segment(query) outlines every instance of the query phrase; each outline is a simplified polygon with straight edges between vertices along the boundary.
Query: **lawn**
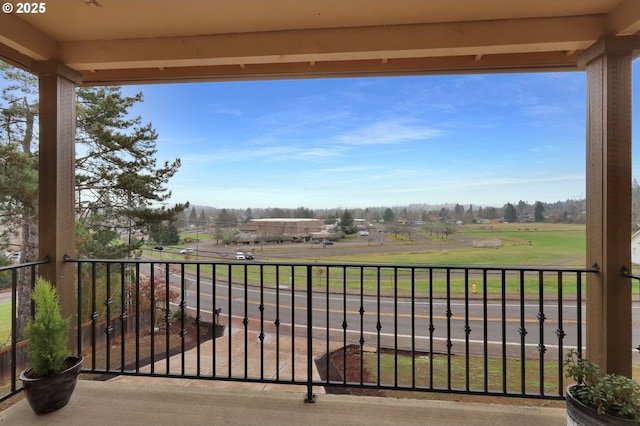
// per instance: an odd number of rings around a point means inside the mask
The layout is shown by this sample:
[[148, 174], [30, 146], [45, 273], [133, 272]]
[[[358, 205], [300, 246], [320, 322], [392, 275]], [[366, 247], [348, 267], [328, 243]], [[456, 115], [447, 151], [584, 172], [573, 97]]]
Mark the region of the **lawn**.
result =
[[[585, 263], [586, 243], [586, 229], [584, 225], [535, 223], [537, 224], [465, 225], [447, 239], [436, 237], [418, 229], [413, 234], [420, 234], [421, 242], [409, 241], [405, 234], [395, 237], [391, 234], [387, 234], [386, 241], [387, 246], [401, 247], [401, 250], [378, 250], [378, 244], [356, 246], [337, 255], [335, 250], [315, 250], [313, 260], [306, 257], [284, 256], [277, 254], [281, 251], [292, 252], [279, 245], [267, 245], [260, 260], [287, 263], [300, 263], [306, 261], [320, 263], [362, 263], [366, 264], [437, 265], [520, 265], [583, 267]], [[471, 246], [471, 240], [485, 240], [487, 239], [500, 239], [503, 246], [495, 248], [476, 248]], [[147, 257], [161, 258], [165, 260], [184, 260], [184, 256], [175, 254], [146, 252]], [[341, 243], [359, 241], [352, 236], [337, 243], [335, 247], [339, 247]], [[205, 242], [207, 235], [203, 233], [200, 237], [200, 242]]]
[[[453, 355], [449, 357], [445, 355], [438, 355], [412, 358], [408, 356], [399, 356], [397, 362], [392, 353], [381, 353], [365, 352], [364, 357], [364, 364], [367, 371], [372, 372], [377, 372], [379, 367], [381, 383], [393, 383], [397, 379], [399, 384], [410, 386], [414, 378], [412, 372], [415, 371], [415, 385], [445, 389], [448, 388], [447, 378], [450, 374], [450, 385], [452, 389], [485, 390], [485, 377], [488, 384], [486, 391], [497, 392], [520, 393], [523, 386], [521, 381], [523, 364], [519, 360], [513, 359], [504, 360], [497, 358], [488, 358], [486, 372], [483, 357], [475, 356]], [[539, 393], [541, 389], [539, 367], [540, 363], [536, 360], [527, 360], [524, 366], [524, 388], [527, 393]], [[545, 381], [542, 387], [545, 394], [559, 394], [563, 389], [558, 389], [558, 374], [559, 368], [557, 363], [546, 362], [544, 375]]]
[[[576, 225], [536, 224], [536, 227], [524, 227], [519, 224], [502, 224], [489, 226], [469, 225], [460, 228], [459, 232], [453, 235], [447, 240], [438, 239], [432, 243], [434, 247], [415, 245], [413, 251], [409, 245], [405, 251], [382, 253], [357, 253], [350, 255], [332, 256], [330, 261], [380, 263], [450, 265], [514, 265], [523, 266], [530, 265], [543, 266], [583, 267], [585, 263], [586, 245], [585, 225]], [[464, 240], [486, 240], [488, 239], [500, 239], [503, 245], [499, 247], [477, 248], [469, 244], [460, 244]]]
[[[416, 282], [413, 291], [425, 293], [430, 291], [443, 293], [448, 290], [454, 293], [464, 293], [466, 283], [476, 286], [475, 291], [480, 294], [485, 291], [482, 271], [478, 269], [469, 272], [468, 278], [459, 270], [451, 272], [448, 282], [445, 270], [437, 267], [430, 278], [429, 269], [420, 267], [413, 268], [369, 267], [313, 266], [311, 271], [313, 287], [319, 289], [330, 288], [342, 292], [346, 283], [347, 289], [362, 289], [374, 292], [395, 290], [396, 284], [399, 291], [411, 291], [411, 283]], [[239, 283], [250, 283], [263, 282], [266, 287], [293, 286], [298, 289], [305, 289], [307, 285], [307, 265], [289, 266], [263, 265], [255, 263], [249, 264], [215, 265], [215, 274], [218, 280]], [[521, 283], [527, 293], [540, 292], [539, 275], [531, 272], [524, 274], [522, 282], [519, 274], [510, 273], [503, 278], [506, 293], [516, 293], [521, 291]], [[501, 273], [493, 271], [487, 274], [486, 293], [501, 293], [503, 284]], [[545, 273], [542, 291], [546, 294], [557, 294], [558, 280], [558, 273]], [[577, 290], [575, 274], [563, 274], [563, 291], [567, 294], [575, 294]], [[204, 277], [212, 277], [214, 267], [205, 264], [200, 266], [200, 274]], [[195, 265], [186, 265], [185, 270], [189, 273], [195, 273], [196, 269]]]
[[[471, 271], [468, 282], [459, 271], [452, 274], [447, 282], [443, 268], [434, 271], [433, 280], [429, 280], [429, 270], [422, 267], [429, 265], [470, 266], [515, 266], [584, 267], [586, 246], [585, 226], [565, 224], [499, 224], [494, 225], [466, 225], [445, 240], [417, 229], [413, 234], [413, 243], [404, 238], [397, 239], [389, 234], [385, 246], [358, 244], [359, 239], [354, 237], [340, 242], [326, 250], [311, 250], [309, 245], [290, 246], [270, 245], [260, 253], [260, 260], [267, 262], [301, 264], [308, 263], [328, 266], [314, 266], [312, 271], [313, 287], [319, 289], [328, 287], [341, 291], [346, 281], [347, 288], [363, 289], [371, 291], [388, 291], [398, 289], [411, 292], [412, 272], [417, 286], [412, 290], [419, 292], [441, 292], [464, 293], [466, 285], [476, 284], [476, 292], [482, 292], [485, 288], [481, 270]], [[216, 267], [217, 279], [243, 283], [264, 282], [271, 286], [295, 284], [296, 288], [305, 288], [307, 284], [307, 271], [305, 266], [276, 266], [266, 265], [257, 268], [258, 263], [222, 265]], [[501, 293], [503, 284], [500, 274], [489, 274], [486, 284], [488, 293]], [[526, 274], [523, 281], [526, 293], [540, 292], [538, 274]], [[521, 289], [520, 276], [510, 274], [506, 277], [505, 286], [506, 293], [518, 293]], [[545, 294], [557, 292], [558, 280], [556, 274], [546, 274], [543, 289]], [[565, 274], [562, 279], [565, 293], [576, 294], [575, 275]], [[473, 246], [473, 240], [499, 239], [502, 243], [501, 247], [478, 248]], [[184, 260], [184, 256], [167, 253], [150, 252], [144, 255], [165, 260]], [[200, 269], [201, 274], [209, 277], [213, 273], [211, 265], [203, 265]], [[339, 264], [372, 265], [362, 269], [333, 266]], [[378, 268], [374, 265], [404, 265], [408, 268]], [[195, 271], [195, 266], [186, 266], [187, 271]], [[292, 257], [297, 250], [301, 257]]]
[[[557, 363], [549, 362], [544, 364], [544, 382], [540, 382], [540, 361], [533, 359], [527, 359], [524, 365], [517, 359], [508, 359], [488, 358], [485, 371], [484, 357], [475, 356], [435, 354], [431, 357], [423, 355], [413, 357], [400, 351], [397, 357], [391, 352], [364, 352], [362, 357], [363, 377], [360, 377], [360, 350], [351, 347], [347, 352], [347, 381], [358, 383], [361, 379], [366, 383], [396, 384], [400, 386], [448, 389], [450, 384], [451, 389], [517, 393], [524, 391], [530, 394], [543, 392], [547, 395], [558, 395], [570, 382], [561, 372]], [[511, 398], [491, 397], [484, 395], [453, 395], [448, 393], [405, 391], [387, 391], [378, 392], [379, 396], [426, 399], [476, 401], [486, 403], [512, 403], [522, 405], [539, 405], [564, 407], [564, 401], [524, 398]], [[344, 375], [343, 354], [340, 350], [332, 357], [339, 370]], [[633, 376], [636, 381], [640, 377], [640, 366], [633, 366]], [[558, 382], [562, 374], [563, 384]]]
[[0, 306], [0, 348], [10, 343], [11, 335], [11, 303], [2, 303]]

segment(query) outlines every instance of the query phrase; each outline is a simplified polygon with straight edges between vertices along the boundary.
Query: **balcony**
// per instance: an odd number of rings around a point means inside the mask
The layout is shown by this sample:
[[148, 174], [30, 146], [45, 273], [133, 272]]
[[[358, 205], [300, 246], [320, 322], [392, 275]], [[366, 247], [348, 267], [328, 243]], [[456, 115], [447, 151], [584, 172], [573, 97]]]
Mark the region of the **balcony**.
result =
[[[631, 375], [636, 338], [633, 334], [631, 281], [620, 272], [630, 266], [631, 180], [631, 61], [638, 56], [640, 13], [632, 1], [550, 2], [544, 6], [535, 1], [516, 2], [500, 0], [453, 10], [442, 2], [409, 2], [387, 1], [380, 8], [364, 10], [359, 2], [313, 2], [306, 8], [291, 8], [286, 2], [263, 9], [258, 29], [247, 18], [247, 6], [224, 4], [230, 13], [220, 14], [220, 2], [181, 1], [169, 16], [164, 9], [147, 7], [145, 0], [131, 0], [115, 9], [96, 1], [46, 3], [46, 14], [0, 13], [0, 58], [39, 75], [40, 86], [39, 171], [39, 257], [52, 259], [48, 264], [23, 266], [56, 282], [63, 295], [63, 309], [72, 312], [75, 300], [80, 308], [79, 331], [89, 319], [87, 339], [79, 332], [76, 344], [92, 355], [86, 371], [140, 380], [177, 380], [183, 383], [281, 385], [308, 396], [325, 386], [374, 389], [368, 382], [311, 379], [311, 353], [346, 344], [364, 348], [393, 348], [416, 355], [432, 348], [445, 355], [445, 383], [414, 383], [393, 379], [380, 390], [405, 389], [416, 394], [440, 390], [457, 395], [468, 393], [562, 399], [561, 374], [548, 391], [544, 386], [564, 347], [586, 343], [587, 356], [608, 371]], [[63, 261], [64, 253], [74, 256], [74, 195], [75, 87], [86, 85], [320, 77], [573, 70], [586, 72], [587, 93], [586, 170], [587, 251], [585, 265], [599, 264], [599, 272], [507, 269], [379, 269], [384, 280], [392, 282], [415, 278], [421, 284], [432, 270], [443, 294], [424, 295], [424, 284], [407, 287], [423, 300], [438, 298], [443, 305], [413, 305], [402, 292], [373, 291], [373, 299], [391, 296], [392, 314], [370, 324], [371, 308], [351, 310], [352, 299], [370, 300], [349, 285], [327, 285], [349, 309], [341, 308], [325, 295], [328, 313], [314, 311], [323, 303], [306, 299], [314, 270], [307, 264], [280, 296], [301, 295], [303, 304], [290, 309], [291, 325], [278, 325], [270, 304], [257, 312], [244, 295], [272, 291], [266, 281], [229, 269], [227, 294], [246, 301], [239, 307], [221, 294], [210, 297], [211, 309], [222, 308], [219, 318], [228, 333], [211, 341], [243, 350], [238, 356], [217, 356], [210, 370], [187, 371], [184, 351], [152, 370], [134, 350], [133, 362], [116, 336], [145, 331], [141, 317], [115, 307], [129, 305], [130, 280], [124, 280], [124, 302], [92, 296], [88, 289], [95, 281], [81, 276], [79, 289], [106, 312], [94, 319], [95, 308], [75, 295], [73, 266], [85, 273], [86, 263]], [[168, 410], [150, 403], [139, 409], [124, 409], [125, 404], [165, 401], [170, 392], [181, 413], [196, 421], [203, 407], [192, 407], [171, 389], [136, 386], [135, 399], [105, 382], [82, 382], [73, 404], [81, 411], [74, 421], [140, 415], [163, 423]], [[461, 357], [472, 366], [472, 354], [484, 359], [535, 361], [538, 389], [529, 389], [525, 380], [533, 375], [522, 366], [516, 377], [525, 379], [513, 388], [501, 380], [508, 368], [499, 368], [498, 380], [484, 373], [480, 385], [463, 373], [462, 385], [451, 383], [450, 360]], [[261, 411], [253, 395], [249, 403], [243, 400], [234, 412], [244, 424], [252, 412], [264, 420], [280, 415], [282, 422], [307, 421], [309, 410], [326, 410], [348, 422], [350, 413], [336, 408], [351, 397], [320, 395], [316, 404], [292, 404], [284, 397]], [[296, 367], [279, 375], [248, 362], [249, 336], [257, 324], [261, 352], [281, 340], [293, 342]], [[448, 294], [460, 280], [467, 285], [467, 272], [483, 296], [486, 273], [488, 290], [498, 282], [524, 279], [525, 295], [514, 307], [498, 291], [497, 305], [507, 316], [489, 317], [489, 300], [465, 286], [461, 307]], [[353, 424], [365, 418], [402, 420], [403, 409], [388, 410], [385, 403], [403, 407], [404, 401], [378, 399], [356, 415]], [[206, 323], [201, 297], [179, 282], [180, 312], [193, 310]], [[15, 379], [19, 357], [13, 337], [7, 396], [20, 391]], [[473, 423], [514, 424], [496, 412], [473, 412]], [[444, 412], [446, 404], [436, 403], [446, 423], [455, 423], [469, 403]], [[571, 312], [554, 317], [546, 302], [551, 298]], [[358, 271], [370, 282], [370, 270], [355, 268], [356, 279], [348, 267], [342, 275], [359, 284]], [[529, 293], [531, 275], [542, 278], [537, 290]], [[195, 266], [177, 263], [180, 279]], [[342, 271], [326, 265], [326, 280]], [[518, 413], [516, 422], [533, 420], [535, 416]], [[189, 396], [210, 405], [209, 394]], [[480, 314], [472, 313], [470, 301], [480, 306]], [[219, 406], [230, 401], [217, 393]], [[286, 274], [292, 265], [281, 265], [280, 273]], [[138, 268], [114, 263], [110, 268]], [[336, 405], [321, 403], [332, 398]]]
[[[83, 379], [80, 383], [71, 404], [52, 419], [68, 425], [86, 416], [112, 418], [115, 412], [132, 422], [140, 414], [146, 423], [158, 415], [158, 423], [166, 423], [168, 415], [191, 422], [222, 417], [235, 423], [253, 423], [267, 415], [282, 425], [308, 417], [315, 423], [335, 421], [336, 412], [350, 425], [371, 417], [392, 423], [422, 421], [426, 409], [435, 424], [477, 423], [481, 418], [494, 424], [497, 417], [509, 425], [526, 415], [535, 424], [562, 424], [565, 420], [564, 408], [543, 408], [514, 404], [513, 397], [561, 402], [565, 397], [561, 358], [568, 347], [584, 347], [583, 304], [587, 274], [598, 274], [597, 269], [330, 264], [64, 259], [74, 266], [77, 279], [77, 314], [75, 347], [84, 354]], [[11, 370], [6, 398], [22, 390], [15, 377], [23, 367], [23, 349], [13, 337], [10, 354], [16, 368]], [[501, 399], [509, 405], [462, 403], [420, 400], [436, 393], [454, 395], [460, 400], [477, 396]], [[1, 414], [8, 420], [34, 417], [25, 401]], [[34, 276], [42, 262], [3, 268], [15, 281], [22, 270]], [[357, 395], [406, 393], [413, 399], [344, 395], [347, 391]], [[300, 417], [290, 417], [293, 410], [299, 410]]]

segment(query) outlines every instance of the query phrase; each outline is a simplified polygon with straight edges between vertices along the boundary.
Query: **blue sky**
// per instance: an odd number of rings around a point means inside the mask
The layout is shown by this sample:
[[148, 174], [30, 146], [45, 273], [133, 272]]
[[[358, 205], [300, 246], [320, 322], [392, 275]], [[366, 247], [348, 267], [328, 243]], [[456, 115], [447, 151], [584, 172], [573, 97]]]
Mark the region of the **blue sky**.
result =
[[[173, 201], [224, 208], [271, 207], [346, 208], [454, 203], [501, 207], [508, 202], [548, 202], [585, 197], [585, 125], [586, 75], [581, 72], [565, 73], [501, 74], [238, 82], [131, 86], [123, 87], [126, 94], [142, 91], [146, 100], [131, 111], [154, 125], [158, 133], [158, 160], [181, 158], [183, 166], [169, 184]], [[634, 95], [633, 127], [640, 126], [638, 101]], [[633, 66], [634, 82], [640, 81], [638, 60]], [[634, 177], [638, 166], [634, 159]]]

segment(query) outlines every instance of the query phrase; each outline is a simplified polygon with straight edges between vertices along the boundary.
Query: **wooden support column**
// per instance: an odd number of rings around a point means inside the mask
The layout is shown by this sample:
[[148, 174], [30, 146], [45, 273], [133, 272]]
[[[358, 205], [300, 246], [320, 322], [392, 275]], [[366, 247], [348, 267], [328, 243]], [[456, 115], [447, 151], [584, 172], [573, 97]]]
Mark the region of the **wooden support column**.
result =
[[635, 37], [613, 37], [600, 40], [586, 51], [581, 58], [580, 65], [587, 69], [587, 163], [586, 167], [587, 195], [587, 265], [598, 264], [599, 273], [587, 275], [586, 352], [583, 356], [600, 365], [603, 371], [632, 376], [631, 280], [622, 276], [622, 270], [631, 266], [631, 79], [631, 65], [633, 50], [640, 47], [640, 38]]
[[[58, 63], [46, 61], [34, 63], [34, 69], [39, 75], [39, 236], [39, 258], [50, 257], [51, 263], [39, 267], [39, 274], [50, 281], [57, 287], [64, 317], [75, 318], [77, 304], [74, 277], [74, 266], [63, 261], [64, 254], [75, 255], [75, 133], [76, 126], [75, 102], [75, 87], [81, 80], [79, 74]], [[73, 347], [72, 333], [69, 334], [69, 347]]]

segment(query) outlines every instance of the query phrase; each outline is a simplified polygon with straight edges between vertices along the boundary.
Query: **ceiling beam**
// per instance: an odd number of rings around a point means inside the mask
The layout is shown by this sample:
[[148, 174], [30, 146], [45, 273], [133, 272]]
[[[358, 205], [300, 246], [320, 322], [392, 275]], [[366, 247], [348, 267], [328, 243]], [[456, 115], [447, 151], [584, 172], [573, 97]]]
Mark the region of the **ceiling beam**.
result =
[[2, 43], [0, 43], [0, 60], [22, 69], [26, 71], [30, 71], [32, 66], [32, 61], [30, 57], [21, 53], [14, 49], [13, 49]]
[[604, 14], [573, 17], [524, 19], [455, 23], [420, 24], [349, 28], [300, 30], [254, 33], [102, 41], [64, 42], [60, 44], [60, 61], [77, 70], [93, 70], [235, 65], [245, 65], [267, 63], [287, 63], [378, 59], [378, 61], [405, 58], [519, 53], [530, 52], [583, 50], [602, 36], [604, 31]]
[[632, 35], [638, 33], [640, 30], [640, 1], [634, 0], [626, 0], [607, 15], [606, 24], [607, 35], [611, 36], [626, 35]]
[[596, 58], [600, 57], [606, 54], [614, 54], [623, 55], [628, 54], [632, 55], [636, 52], [640, 51], [640, 36], [635, 35], [631, 36], [620, 36], [616, 37], [612, 36], [603, 38], [597, 42], [588, 49], [579, 55], [578, 64], [578, 68], [585, 68], [589, 62]]
[[564, 52], [538, 52], [540, 53], [489, 55], [483, 55], [479, 60], [476, 55], [448, 57], [433, 57], [390, 59], [386, 61], [378, 60], [365, 60], [260, 64], [162, 68], [97, 70], [82, 72], [82, 85], [140, 84], [147, 83], [221, 81], [236, 81], [266, 79], [320, 78], [337, 77], [409, 75], [497, 72], [571, 71], [577, 70], [576, 62], [579, 55], [568, 55]]
[[0, 44], [4, 45], [34, 60], [55, 60], [58, 54], [58, 43], [25, 21], [19, 18], [17, 14], [0, 13]]

